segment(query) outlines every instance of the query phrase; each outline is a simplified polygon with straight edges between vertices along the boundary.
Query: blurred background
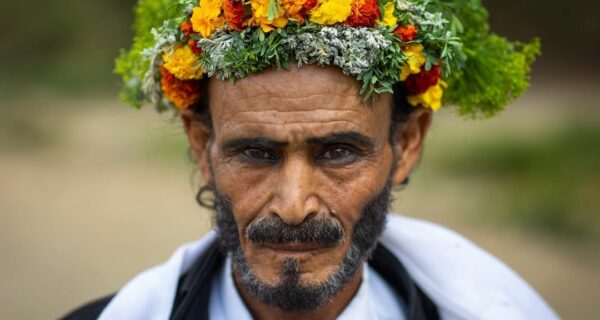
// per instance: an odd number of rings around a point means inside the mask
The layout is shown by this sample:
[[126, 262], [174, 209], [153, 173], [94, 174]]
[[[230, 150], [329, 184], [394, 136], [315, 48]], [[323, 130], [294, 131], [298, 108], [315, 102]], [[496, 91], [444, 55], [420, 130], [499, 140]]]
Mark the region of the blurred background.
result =
[[[74, 307], [98, 296], [114, 292], [136, 273], [167, 258], [178, 245], [202, 236], [211, 226], [209, 214], [198, 207], [193, 199], [200, 182], [187, 152], [187, 143], [177, 120], [166, 114], [158, 115], [150, 108], [137, 111], [125, 107], [117, 99], [119, 80], [112, 73], [113, 59], [121, 48], [130, 46], [133, 0], [76, 1], [72, 0], [0, 2], [0, 319], [54, 319]], [[393, 211], [438, 222], [457, 230], [502, 259], [530, 282], [565, 319], [597, 319], [600, 312], [600, 127], [600, 80], [599, 3], [588, 0], [561, 1], [555, 0], [486, 0], [493, 30], [511, 39], [525, 41], [536, 35], [542, 37], [543, 55], [535, 65], [530, 92], [493, 120], [471, 121], [454, 117], [449, 110], [438, 112], [428, 139], [423, 160], [406, 190], [397, 193]]]

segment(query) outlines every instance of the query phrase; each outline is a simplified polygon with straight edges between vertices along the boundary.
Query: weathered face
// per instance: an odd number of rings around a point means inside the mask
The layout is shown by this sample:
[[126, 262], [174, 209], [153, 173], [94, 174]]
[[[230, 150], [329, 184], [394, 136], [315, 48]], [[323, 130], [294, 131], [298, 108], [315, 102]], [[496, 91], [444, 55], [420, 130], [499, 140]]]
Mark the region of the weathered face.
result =
[[[269, 71], [247, 77], [234, 83], [211, 79], [209, 87], [210, 97], [210, 110], [214, 129], [212, 138], [208, 139], [204, 130], [196, 129], [193, 123], [187, 125], [191, 143], [205, 178], [223, 197], [227, 198], [237, 226], [241, 247], [249, 267], [259, 281], [269, 285], [277, 285], [284, 278], [283, 267], [290, 258], [298, 262], [299, 282], [308, 285], [321, 283], [337, 270], [348, 253], [354, 228], [366, 204], [380, 194], [389, 180], [396, 184], [404, 179], [413, 163], [412, 153], [418, 153], [419, 144], [403, 143], [399, 134], [397, 150], [397, 171], [390, 178], [394, 157], [389, 133], [391, 114], [391, 94], [380, 95], [376, 101], [367, 103], [358, 95], [359, 85], [355, 79], [344, 75], [337, 68], [323, 68], [309, 65], [287, 71]], [[275, 217], [291, 227], [312, 219], [326, 219], [338, 222], [343, 232], [342, 241], [327, 244], [290, 242], [284, 243], [253, 241], [247, 232], [252, 223]]]

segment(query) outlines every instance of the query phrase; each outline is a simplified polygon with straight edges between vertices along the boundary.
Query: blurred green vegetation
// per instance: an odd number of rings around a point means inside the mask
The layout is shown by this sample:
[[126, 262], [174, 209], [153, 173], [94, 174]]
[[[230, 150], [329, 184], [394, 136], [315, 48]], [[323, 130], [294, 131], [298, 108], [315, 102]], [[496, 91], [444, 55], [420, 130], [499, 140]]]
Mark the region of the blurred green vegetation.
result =
[[48, 89], [70, 94], [78, 94], [116, 89], [118, 85], [117, 78], [112, 75], [113, 58], [121, 47], [128, 46], [131, 39], [132, 7], [136, 1], [130, 0], [79, 1], [60, 0], [47, 1], [36, 0], [32, 1], [1, 1], [0, 7], [0, 94], [7, 95], [25, 94], [29, 90]]
[[476, 139], [466, 143], [454, 153], [448, 153], [436, 159], [435, 167], [455, 177], [468, 177], [492, 184], [489, 188], [492, 192], [486, 196], [490, 199], [483, 199], [483, 203], [500, 203], [500, 206], [485, 208], [487, 217], [490, 213], [507, 221], [515, 223], [527, 229], [533, 229], [555, 236], [562, 236], [573, 239], [599, 236], [600, 224], [600, 202], [598, 198], [600, 191], [600, 172], [596, 169], [600, 161], [600, 127], [590, 124], [582, 125], [568, 122], [566, 127], [547, 132], [543, 136], [505, 133], [492, 138]]

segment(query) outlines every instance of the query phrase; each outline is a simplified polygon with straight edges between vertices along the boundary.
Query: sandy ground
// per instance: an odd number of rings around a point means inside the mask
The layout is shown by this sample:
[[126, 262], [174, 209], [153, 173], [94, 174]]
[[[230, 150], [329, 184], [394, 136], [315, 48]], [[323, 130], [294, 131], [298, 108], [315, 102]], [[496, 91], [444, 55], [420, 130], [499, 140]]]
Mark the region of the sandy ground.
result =
[[[210, 227], [209, 213], [198, 208], [193, 199], [197, 186], [192, 163], [187, 159], [185, 146], [181, 143], [180, 128], [165, 116], [155, 116], [151, 110], [135, 111], [120, 107], [116, 101], [109, 99], [49, 100], [42, 97], [22, 102], [24, 118], [32, 117], [56, 135], [53, 143], [27, 148], [16, 148], [11, 141], [2, 140], [0, 152], [0, 281], [0, 319], [40, 319], [55, 318], [87, 300], [115, 291], [136, 273], [167, 258], [176, 246], [202, 236]], [[596, 319], [600, 313], [600, 257], [597, 244], [580, 245], [528, 234], [514, 228], [464, 216], [461, 212], [476, 204], [457, 200], [480, 191], [481, 185], [467, 181], [460, 183], [429, 175], [424, 162], [410, 187], [396, 195], [394, 211], [442, 223], [462, 233], [505, 261], [534, 286], [565, 319]], [[447, 141], [449, 132], [456, 139], [474, 134], [492, 134], [506, 129], [507, 123], [518, 129], [541, 130], [557, 117], [538, 117], [526, 126], [517, 120], [545, 107], [545, 103], [554, 99], [535, 91], [523, 103], [531, 107], [527, 110], [508, 113], [499, 119], [483, 124], [453, 120], [443, 113], [430, 135], [430, 148]], [[158, 157], [153, 145], [169, 145], [178, 140], [181, 146], [178, 157]], [[25, 107], [36, 102], [49, 104], [40, 115], [36, 109]], [[53, 105], [62, 107], [49, 112]]]

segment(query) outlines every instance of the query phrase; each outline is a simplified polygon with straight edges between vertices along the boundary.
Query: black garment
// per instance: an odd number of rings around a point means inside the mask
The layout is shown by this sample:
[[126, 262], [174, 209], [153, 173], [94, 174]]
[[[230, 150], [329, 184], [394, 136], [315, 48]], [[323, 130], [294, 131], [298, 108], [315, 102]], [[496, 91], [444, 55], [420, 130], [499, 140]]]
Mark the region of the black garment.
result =
[[[175, 298], [171, 320], [209, 320], [209, 300], [212, 280], [218, 272], [224, 261], [225, 257], [220, 251], [216, 241], [200, 256], [188, 271], [179, 280], [177, 293]], [[406, 307], [407, 319], [412, 320], [439, 320], [439, 315], [436, 306], [411, 279], [409, 274], [397, 258], [380, 243], [375, 250], [369, 263], [377, 273], [381, 275], [387, 283], [394, 288]], [[81, 320], [96, 319], [114, 296], [112, 295], [87, 304], [62, 318], [66, 320]]]

